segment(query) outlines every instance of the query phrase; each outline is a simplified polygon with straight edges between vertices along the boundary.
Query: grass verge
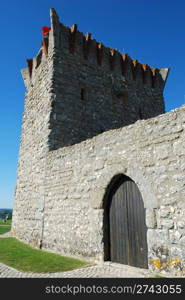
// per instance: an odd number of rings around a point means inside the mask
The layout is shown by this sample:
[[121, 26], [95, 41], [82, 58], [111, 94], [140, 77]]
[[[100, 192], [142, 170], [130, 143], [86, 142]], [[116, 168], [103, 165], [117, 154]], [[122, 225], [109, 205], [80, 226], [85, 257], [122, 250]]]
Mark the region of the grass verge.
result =
[[1, 262], [18, 270], [26, 272], [47, 273], [60, 272], [67, 271], [82, 267], [88, 265], [88, 262], [83, 261], [76, 259], [65, 257], [42, 250], [36, 249], [13, 238], [4, 238], [0, 240], [0, 262]]
[[11, 225], [12, 221], [13, 220], [6, 220], [8, 221], [0, 220], [0, 225]]
[[11, 230], [11, 226], [7, 225], [5, 226], [0, 226], [0, 234], [3, 234], [10, 231]]

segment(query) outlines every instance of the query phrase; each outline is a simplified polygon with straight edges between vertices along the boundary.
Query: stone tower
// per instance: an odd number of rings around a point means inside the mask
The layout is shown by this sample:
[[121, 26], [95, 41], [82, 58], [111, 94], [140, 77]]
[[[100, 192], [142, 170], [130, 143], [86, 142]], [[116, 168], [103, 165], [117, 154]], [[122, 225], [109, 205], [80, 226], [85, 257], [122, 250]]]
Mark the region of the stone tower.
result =
[[[38, 93], [40, 88], [43, 93], [45, 87], [49, 98], [48, 127], [49, 131], [48, 140], [49, 150], [54, 149], [75, 144], [108, 130], [118, 128], [133, 123], [139, 119], [147, 119], [158, 115], [164, 113], [163, 91], [166, 78], [168, 73], [168, 69], [163, 69], [151, 68], [147, 65], [131, 59], [128, 55], [120, 53], [114, 49], [107, 48], [102, 43], [92, 39], [89, 33], [85, 35], [77, 30], [77, 24], [69, 28], [60, 23], [58, 17], [53, 9], [51, 11], [51, 30], [48, 38], [44, 38], [42, 44], [42, 48], [36, 58], [28, 60], [28, 67], [23, 72], [24, 81], [27, 88], [27, 93]], [[29, 109], [25, 114], [30, 113]], [[36, 102], [34, 105], [36, 109]]]
[[[163, 91], [168, 73], [168, 69], [155, 69], [132, 59], [127, 55], [106, 47], [101, 43], [91, 38], [91, 34], [84, 35], [77, 30], [77, 26], [67, 27], [60, 23], [55, 10], [51, 8], [51, 29], [42, 42], [42, 47], [36, 57], [28, 60], [28, 67], [22, 73], [26, 88], [26, 94], [15, 196], [12, 231], [15, 236], [22, 240], [39, 247], [50, 249], [63, 254], [99, 259], [104, 259], [104, 201], [110, 181], [121, 173], [133, 179], [140, 189], [143, 198], [148, 230], [148, 257], [154, 257], [160, 247], [167, 248], [169, 257], [174, 255], [171, 251], [169, 232], [171, 237], [176, 232], [172, 229], [176, 221], [163, 223], [156, 221], [157, 212], [163, 207], [172, 203], [177, 203], [184, 182], [183, 175], [178, 181], [173, 179], [176, 171], [179, 175], [184, 156], [182, 117], [185, 109], [180, 110], [178, 114], [164, 114]], [[184, 203], [178, 202], [177, 209], [173, 207], [174, 215], [183, 220]], [[184, 250], [179, 243], [179, 260], [185, 254]], [[165, 236], [165, 240], [161, 239], [161, 235]], [[168, 206], [170, 216], [172, 211]]]

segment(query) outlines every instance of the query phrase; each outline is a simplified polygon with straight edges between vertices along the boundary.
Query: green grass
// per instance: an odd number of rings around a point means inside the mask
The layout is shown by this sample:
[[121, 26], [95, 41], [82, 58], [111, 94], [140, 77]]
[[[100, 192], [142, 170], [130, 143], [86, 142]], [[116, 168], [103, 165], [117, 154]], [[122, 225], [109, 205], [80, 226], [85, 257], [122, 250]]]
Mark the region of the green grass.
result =
[[0, 220], [0, 225], [11, 225], [12, 221], [13, 220], [8, 220], [5, 222], [2, 220]]
[[154, 278], [166, 278], [164, 275], [160, 274], [154, 274]]
[[2, 238], [0, 241], [0, 262], [1, 262], [18, 270], [26, 272], [46, 273], [61, 272], [71, 270], [85, 266], [89, 265], [87, 262], [76, 259], [65, 257], [42, 250], [36, 249], [13, 238]]
[[8, 226], [0, 226], [0, 234], [3, 234], [10, 231], [11, 230], [11, 226], [7, 225]]

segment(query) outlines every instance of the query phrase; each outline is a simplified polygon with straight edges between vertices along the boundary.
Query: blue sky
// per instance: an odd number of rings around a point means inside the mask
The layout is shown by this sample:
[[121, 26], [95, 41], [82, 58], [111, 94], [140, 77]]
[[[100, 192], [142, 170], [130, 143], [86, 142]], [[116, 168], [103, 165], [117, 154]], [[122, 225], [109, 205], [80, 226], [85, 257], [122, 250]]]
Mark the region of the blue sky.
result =
[[1, 44], [0, 51], [1, 57], [0, 80], [1, 86], [0, 93], [1, 97], [0, 114], [0, 139], [1, 143], [0, 152], [0, 208], [11, 208], [13, 205], [13, 199], [16, 180], [16, 172], [18, 160], [19, 143], [21, 132], [21, 124], [24, 105], [24, 98], [25, 88], [21, 77], [20, 69], [26, 67], [26, 59], [36, 55], [40, 47], [42, 37], [41, 34], [41, 27], [50, 25], [49, 14], [49, 10], [52, 6], [56, 9], [62, 23], [66, 25], [78, 24], [78, 29], [84, 33], [91, 32], [93, 37], [107, 46], [118, 49], [120, 52], [127, 53], [134, 59], [138, 59], [141, 63], [146, 63], [153, 67], [170, 67], [171, 71], [164, 91], [166, 106], [166, 112], [180, 106], [185, 103], [185, 0], [139, 0], [54, 0], [10, 1], [6, 1], [1, 1], [0, 7], [1, 13], [0, 23], [1, 33]]

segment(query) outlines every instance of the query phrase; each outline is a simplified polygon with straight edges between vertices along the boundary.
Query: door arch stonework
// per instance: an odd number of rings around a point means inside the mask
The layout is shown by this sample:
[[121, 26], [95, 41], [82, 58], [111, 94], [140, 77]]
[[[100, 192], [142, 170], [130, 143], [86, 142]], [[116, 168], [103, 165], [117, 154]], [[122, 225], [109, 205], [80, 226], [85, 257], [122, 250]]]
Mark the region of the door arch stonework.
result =
[[148, 267], [147, 242], [147, 230], [145, 220], [145, 212], [144, 205], [140, 191], [134, 181], [129, 177], [120, 173], [119, 175], [113, 177], [107, 189], [104, 201], [104, 259], [133, 266], [146, 268]]

